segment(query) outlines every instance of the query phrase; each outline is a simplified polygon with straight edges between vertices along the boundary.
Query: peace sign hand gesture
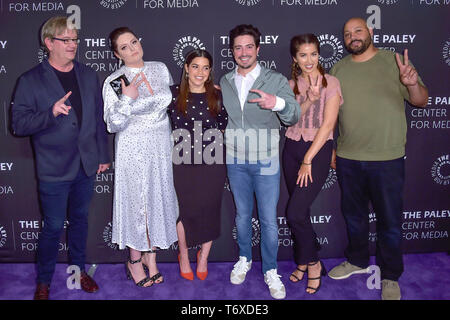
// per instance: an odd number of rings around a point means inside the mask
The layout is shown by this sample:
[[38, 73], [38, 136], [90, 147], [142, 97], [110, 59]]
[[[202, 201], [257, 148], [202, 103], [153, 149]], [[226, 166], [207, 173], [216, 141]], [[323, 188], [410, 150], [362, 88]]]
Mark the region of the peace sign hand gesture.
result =
[[52, 110], [54, 117], [56, 117], [60, 115], [61, 114], [68, 115], [71, 108], [71, 106], [69, 106], [65, 105], [65, 102], [72, 93], [72, 91], [69, 91], [68, 93], [54, 104]]
[[398, 53], [395, 54], [396, 60], [399, 70], [400, 80], [403, 85], [408, 86], [415, 86], [418, 82], [418, 74], [416, 70], [410, 65], [409, 66], [408, 49], [405, 49], [404, 56], [404, 63], [402, 62]]
[[320, 84], [319, 80], [321, 79], [321, 75], [319, 75], [315, 81], [312, 81], [311, 77], [309, 74], [308, 77], [310, 85], [308, 90], [307, 91], [307, 95], [310, 101], [313, 102], [317, 101], [320, 97]]
[[[146, 84], [147, 88], [152, 95], [153, 95], [153, 91], [144, 73], [142, 72], [141, 72], [136, 75], [128, 86], [126, 86], [124, 81], [122, 78], [121, 81], [122, 93], [127, 96], [133, 99], [136, 99], [139, 95], [138, 89], [140, 85], [144, 82]], [[140, 75], [141, 79], [139, 81], [137, 80]]]

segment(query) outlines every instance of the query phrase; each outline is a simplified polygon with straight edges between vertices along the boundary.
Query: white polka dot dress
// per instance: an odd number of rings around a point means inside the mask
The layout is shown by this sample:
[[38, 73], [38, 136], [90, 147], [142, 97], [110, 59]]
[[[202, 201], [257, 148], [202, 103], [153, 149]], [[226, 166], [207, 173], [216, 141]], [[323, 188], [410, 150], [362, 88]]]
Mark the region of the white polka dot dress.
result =
[[[170, 104], [172, 96], [169, 87], [173, 82], [172, 78], [166, 66], [160, 62], [145, 62], [144, 68], [129, 68], [124, 66], [109, 76], [105, 81], [103, 88], [104, 110], [104, 118], [109, 132], [116, 133], [115, 140], [115, 176], [114, 189], [112, 242], [118, 244], [120, 249], [128, 247], [141, 251], [146, 251], [155, 246], [165, 250], [177, 240], [176, 223], [178, 215], [178, 205], [173, 183], [172, 160], [172, 150], [173, 144], [170, 139], [171, 129], [166, 107]], [[108, 82], [124, 73], [130, 82], [141, 70], [145, 74], [153, 91], [152, 96], [144, 82], [138, 87], [139, 97], [135, 100], [122, 94], [119, 99]], [[150, 240], [150, 245], [147, 239], [147, 234]]]

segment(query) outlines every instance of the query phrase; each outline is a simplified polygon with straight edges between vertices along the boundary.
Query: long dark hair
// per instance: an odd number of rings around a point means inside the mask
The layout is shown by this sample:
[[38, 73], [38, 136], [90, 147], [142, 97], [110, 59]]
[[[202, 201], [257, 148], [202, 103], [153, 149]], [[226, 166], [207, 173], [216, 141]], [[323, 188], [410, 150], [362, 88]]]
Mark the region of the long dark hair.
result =
[[[203, 57], [208, 59], [210, 67], [210, 74], [208, 79], [206, 80], [205, 85], [207, 101], [210, 113], [214, 116], [218, 115], [221, 109], [219, 102], [219, 96], [214, 86], [213, 75], [212, 70], [213, 62], [212, 57], [208, 51], [200, 49], [196, 49], [187, 53], [185, 60], [185, 66], [189, 66], [195, 58], [199, 57]], [[183, 67], [178, 97], [176, 101], [177, 108], [180, 113], [186, 114], [187, 106], [187, 100], [190, 94], [188, 78], [185, 67]]]
[[[314, 44], [316, 47], [319, 54], [320, 54], [320, 44], [317, 38], [314, 34], [303, 34], [295, 36], [291, 39], [290, 46], [290, 52], [292, 57], [295, 58], [300, 46], [304, 44]], [[297, 83], [298, 76], [301, 74], [301, 70], [297, 63], [293, 60], [291, 67], [291, 77], [294, 82]], [[327, 81], [325, 77], [325, 71], [319, 62], [318, 65], [318, 69], [322, 77], [322, 86], [327, 88]], [[294, 94], [298, 96], [299, 92], [297, 85], [294, 88]]]

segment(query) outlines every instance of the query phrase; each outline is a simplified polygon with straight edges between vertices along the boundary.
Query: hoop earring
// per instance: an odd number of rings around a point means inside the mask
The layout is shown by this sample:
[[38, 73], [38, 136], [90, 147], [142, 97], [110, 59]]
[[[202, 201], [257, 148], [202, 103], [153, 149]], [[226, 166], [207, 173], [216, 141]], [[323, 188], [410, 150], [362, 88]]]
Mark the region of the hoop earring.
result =
[[120, 68], [122, 65], [122, 59], [119, 59], [118, 67]]

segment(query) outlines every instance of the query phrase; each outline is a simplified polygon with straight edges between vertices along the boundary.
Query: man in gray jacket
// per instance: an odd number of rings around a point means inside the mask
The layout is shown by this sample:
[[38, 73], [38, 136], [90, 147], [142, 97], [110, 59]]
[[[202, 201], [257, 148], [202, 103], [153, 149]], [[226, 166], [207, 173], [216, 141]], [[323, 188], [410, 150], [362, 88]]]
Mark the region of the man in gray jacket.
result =
[[242, 284], [252, 264], [252, 217], [254, 193], [257, 200], [259, 221], [261, 225], [261, 244], [262, 266], [265, 281], [273, 298], [282, 300], [286, 295], [284, 286], [277, 273], [278, 227], [276, 219], [280, 184], [279, 151], [279, 137], [280, 121], [289, 126], [294, 124], [299, 120], [300, 108], [286, 78], [278, 72], [260, 66], [257, 61], [261, 33], [251, 25], [239, 25], [230, 31], [230, 47], [237, 65], [236, 69], [222, 77], [220, 82], [224, 105], [228, 114], [228, 123], [225, 134], [228, 175], [237, 210], [236, 221], [240, 260], [235, 264], [230, 276], [231, 284]]

